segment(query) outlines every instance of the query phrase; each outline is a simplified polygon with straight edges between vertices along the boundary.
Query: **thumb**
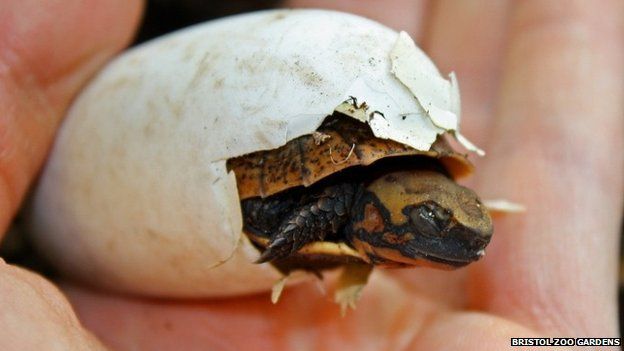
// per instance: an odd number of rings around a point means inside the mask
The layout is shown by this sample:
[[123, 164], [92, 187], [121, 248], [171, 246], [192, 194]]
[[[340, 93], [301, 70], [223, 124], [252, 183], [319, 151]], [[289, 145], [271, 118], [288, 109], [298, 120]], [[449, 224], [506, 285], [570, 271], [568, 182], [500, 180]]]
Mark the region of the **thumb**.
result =
[[75, 349], [94, 350], [103, 350], [104, 348], [94, 337], [81, 326], [70, 305], [60, 291], [50, 283], [35, 274], [22, 269], [5, 264], [0, 258], [0, 307], [2, 311], [0, 315], [0, 329], [2, 333], [0, 340], [0, 350], [71, 350]]
[[90, 0], [69, 2], [25, 0], [4, 3], [0, 9], [0, 238], [18, 207], [29, 184], [36, 174], [46, 156], [56, 129], [71, 100], [89, 77], [111, 56], [128, 42], [139, 19], [141, 4], [139, 0], [116, 0], [112, 1]]

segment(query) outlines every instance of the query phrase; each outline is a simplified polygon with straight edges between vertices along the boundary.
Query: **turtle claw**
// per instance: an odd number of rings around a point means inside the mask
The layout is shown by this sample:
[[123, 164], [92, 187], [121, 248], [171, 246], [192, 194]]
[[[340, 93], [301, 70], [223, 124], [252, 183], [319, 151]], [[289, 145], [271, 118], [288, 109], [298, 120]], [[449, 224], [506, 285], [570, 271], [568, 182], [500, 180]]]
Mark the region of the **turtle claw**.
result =
[[355, 309], [357, 303], [361, 296], [363, 288], [364, 288], [372, 271], [373, 267], [372, 265], [360, 264], [349, 264], [344, 266], [343, 270], [338, 280], [334, 298], [334, 300], [340, 307], [341, 317], [345, 316], [348, 308]]
[[273, 259], [272, 254], [268, 251], [270, 250], [265, 250], [256, 261], [253, 262], [256, 264], [260, 264], [268, 262], [272, 260]]
[[327, 187], [314, 201], [301, 205], [282, 221], [278, 229], [269, 242], [265, 250], [255, 263], [262, 263], [290, 256], [309, 243], [323, 240], [327, 234], [335, 233], [344, 225], [348, 218], [348, 213], [353, 202], [355, 194], [355, 185], [347, 183]]
[[290, 253], [289, 246], [291, 246], [285, 238], [281, 237], [270, 243], [270, 244], [255, 262], [258, 264], [268, 262], [280, 258], [287, 256]]

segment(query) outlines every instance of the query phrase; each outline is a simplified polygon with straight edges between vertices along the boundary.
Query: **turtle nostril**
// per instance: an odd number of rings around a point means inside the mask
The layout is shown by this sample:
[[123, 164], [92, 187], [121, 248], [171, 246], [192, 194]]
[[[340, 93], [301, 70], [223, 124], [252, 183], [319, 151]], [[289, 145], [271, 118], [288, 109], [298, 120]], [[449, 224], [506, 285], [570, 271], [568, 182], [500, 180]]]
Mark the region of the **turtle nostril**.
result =
[[489, 242], [489, 240], [479, 235], [474, 231], [470, 229], [460, 225], [455, 225], [449, 231], [451, 236], [455, 238], [461, 242], [471, 251], [477, 252], [481, 250], [486, 247]]

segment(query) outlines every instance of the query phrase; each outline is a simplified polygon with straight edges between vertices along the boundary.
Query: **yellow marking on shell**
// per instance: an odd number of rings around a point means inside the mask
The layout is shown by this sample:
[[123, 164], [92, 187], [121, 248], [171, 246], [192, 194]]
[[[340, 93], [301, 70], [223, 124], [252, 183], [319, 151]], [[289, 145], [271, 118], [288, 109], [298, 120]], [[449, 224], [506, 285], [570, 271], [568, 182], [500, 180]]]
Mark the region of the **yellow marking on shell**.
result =
[[357, 258], [362, 260], [362, 258], [358, 252], [344, 243], [338, 243], [323, 241], [318, 242], [314, 242], [306, 245], [297, 252], [300, 254], [323, 254], [337, 256], [349, 256]]
[[[296, 253], [300, 254], [309, 255], [319, 254], [337, 256], [348, 256], [363, 260], [363, 257], [355, 250], [346, 244], [326, 241], [317, 241], [305, 245]], [[252, 241], [259, 245], [264, 247], [268, 246], [269, 240], [268, 238], [248, 235]]]

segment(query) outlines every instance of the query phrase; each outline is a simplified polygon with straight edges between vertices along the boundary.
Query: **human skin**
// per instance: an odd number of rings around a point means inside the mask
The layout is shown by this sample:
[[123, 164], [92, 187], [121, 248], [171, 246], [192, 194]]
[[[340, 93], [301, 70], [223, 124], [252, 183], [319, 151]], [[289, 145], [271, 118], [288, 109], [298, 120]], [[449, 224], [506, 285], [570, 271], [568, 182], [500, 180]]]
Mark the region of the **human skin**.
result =
[[[186, 301], [126, 297], [89, 289], [67, 282], [51, 282], [15, 266], [0, 264], [0, 350], [50, 349], [52, 339], [58, 349], [97, 349], [106, 346], [120, 350], [216, 349], [381, 350], [499, 350], [509, 348], [509, 337], [554, 336], [618, 337], [616, 282], [619, 229], [623, 208], [624, 156], [624, 3], [620, 1], [486, 1], [384, 2], [292, 0], [288, 5], [333, 8], [366, 15], [397, 29], [407, 28], [443, 72], [456, 71], [462, 88], [463, 133], [489, 153], [477, 163], [477, 172], [470, 185], [484, 198], [503, 197], [526, 205], [526, 213], [495, 217], [495, 234], [484, 260], [454, 272], [417, 269], [375, 272], [356, 310], [341, 319], [338, 308], [310, 282], [286, 290], [277, 306], [269, 302], [268, 293], [238, 298]], [[24, 1], [0, 4], [0, 232], [4, 231], [49, 150], [55, 130], [73, 96], [98, 67], [128, 41], [137, 22], [141, 4], [133, 1], [88, 1], [68, 3]], [[101, 345], [86, 329], [101, 339]]]

